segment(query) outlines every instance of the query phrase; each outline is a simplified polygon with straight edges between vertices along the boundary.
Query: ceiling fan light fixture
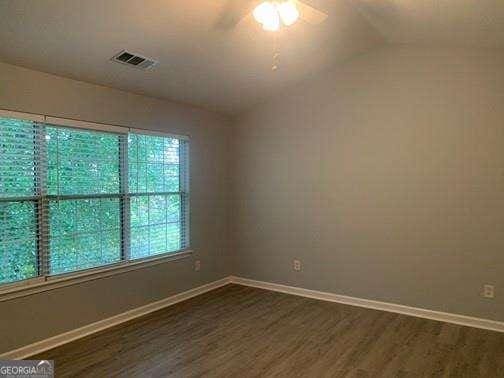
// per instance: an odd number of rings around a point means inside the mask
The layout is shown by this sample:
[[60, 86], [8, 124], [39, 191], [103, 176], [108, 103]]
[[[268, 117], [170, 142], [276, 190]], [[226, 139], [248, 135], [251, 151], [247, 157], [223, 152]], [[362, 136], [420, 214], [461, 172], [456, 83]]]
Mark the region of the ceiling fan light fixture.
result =
[[289, 0], [276, 4], [279, 15], [284, 25], [289, 26], [295, 23], [299, 17], [299, 12], [296, 5], [293, 0]]
[[282, 22], [286, 26], [292, 25], [299, 17], [299, 12], [293, 0], [287, 0], [285, 1], [265, 1], [261, 3], [254, 9], [253, 14], [255, 20], [261, 24], [265, 30], [272, 31], [278, 31]]
[[277, 12], [275, 6], [272, 2], [268, 1], [264, 1], [257, 6], [256, 7], [253, 11], [253, 15], [256, 21], [260, 23], [261, 24], [267, 23]]
[[279, 14], [275, 12], [276, 13], [271, 13], [264, 21], [262, 24], [263, 29], [269, 31], [275, 31], [279, 30], [280, 26], [280, 19]]

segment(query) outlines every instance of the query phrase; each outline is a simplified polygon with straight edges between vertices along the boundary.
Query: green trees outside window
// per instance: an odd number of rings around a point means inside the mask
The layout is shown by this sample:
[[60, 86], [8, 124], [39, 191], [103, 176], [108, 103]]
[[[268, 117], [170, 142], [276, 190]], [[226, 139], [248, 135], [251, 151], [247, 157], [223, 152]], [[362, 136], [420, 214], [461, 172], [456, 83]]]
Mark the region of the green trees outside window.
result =
[[[177, 139], [135, 134], [130, 134], [128, 138], [129, 190], [132, 194], [131, 201], [131, 258], [140, 258], [154, 255], [168, 251], [173, 251], [181, 249], [181, 216], [182, 212], [180, 186], [180, 143]], [[157, 193], [148, 195], [141, 193]]]
[[150, 256], [178, 251], [188, 247], [187, 141], [171, 137], [147, 135], [136, 133], [115, 133], [69, 128], [9, 118], [0, 118], [0, 283], [8, 283], [40, 276], [67, 273]]
[[34, 142], [37, 137], [37, 129], [33, 122], [13, 119], [0, 118], [0, 197], [2, 201], [0, 205], [0, 283], [22, 280], [34, 277], [38, 274], [37, 261], [37, 204], [33, 198], [36, 194], [36, 179], [35, 175], [36, 153]]

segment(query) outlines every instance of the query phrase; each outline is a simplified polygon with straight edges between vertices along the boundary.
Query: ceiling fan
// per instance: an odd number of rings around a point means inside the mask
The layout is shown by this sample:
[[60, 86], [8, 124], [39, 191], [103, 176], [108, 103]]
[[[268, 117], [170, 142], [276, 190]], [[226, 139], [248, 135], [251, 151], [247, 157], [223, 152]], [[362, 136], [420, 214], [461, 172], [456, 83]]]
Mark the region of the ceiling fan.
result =
[[265, 31], [277, 31], [283, 26], [288, 26], [293, 24], [299, 19], [313, 25], [322, 23], [329, 15], [299, 0], [228, 0], [228, 1], [221, 14], [217, 23], [218, 28], [228, 30], [233, 28], [245, 17], [252, 15], [256, 21], [260, 23]]

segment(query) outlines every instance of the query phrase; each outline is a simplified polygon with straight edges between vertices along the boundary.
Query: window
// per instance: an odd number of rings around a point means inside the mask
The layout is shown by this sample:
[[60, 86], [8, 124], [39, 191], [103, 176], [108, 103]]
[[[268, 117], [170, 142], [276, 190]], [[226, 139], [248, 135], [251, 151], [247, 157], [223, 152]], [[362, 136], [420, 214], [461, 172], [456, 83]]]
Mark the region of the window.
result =
[[189, 214], [188, 171], [188, 142], [183, 138], [148, 134], [144, 131], [115, 128], [114, 132], [70, 127], [55, 124], [0, 116], [0, 283], [11, 283], [32, 278], [55, 275], [182, 251], [189, 248], [188, 221]]
[[186, 178], [186, 170], [179, 168], [185, 166], [186, 143], [173, 138], [136, 134], [129, 134], [128, 139], [128, 160], [130, 208], [130, 235], [131, 239], [130, 258], [135, 259], [155, 255], [168, 251], [181, 249], [187, 237], [186, 233], [185, 220], [187, 216], [187, 202], [185, 186]]

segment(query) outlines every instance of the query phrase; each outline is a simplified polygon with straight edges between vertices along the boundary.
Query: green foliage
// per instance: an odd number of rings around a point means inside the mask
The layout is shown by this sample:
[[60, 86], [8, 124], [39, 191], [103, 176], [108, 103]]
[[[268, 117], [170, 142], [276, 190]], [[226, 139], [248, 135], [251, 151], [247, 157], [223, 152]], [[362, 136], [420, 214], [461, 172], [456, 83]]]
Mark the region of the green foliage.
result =
[[[108, 133], [39, 125], [29, 121], [0, 118], [0, 198], [27, 197], [23, 200], [0, 203], [0, 283], [17, 281], [37, 276], [37, 201], [28, 197], [37, 195], [37, 182], [43, 182], [47, 195], [57, 197], [48, 201], [49, 258], [49, 274], [58, 274], [100, 266], [120, 261], [122, 244], [121, 219], [123, 200], [117, 197], [120, 192], [120, 136]], [[179, 192], [179, 140], [171, 138], [131, 134], [128, 137], [128, 178], [129, 191], [138, 195], [131, 196], [130, 227], [131, 244], [130, 257], [135, 259], [181, 249], [180, 234], [181, 194], [139, 194], [159, 192]], [[47, 177], [37, 178], [38, 164], [47, 161]], [[71, 199], [64, 196], [89, 195], [112, 195], [104, 198]]]
[[[180, 249], [180, 194], [174, 195], [160, 195], [132, 196], [131, 201], [131, 258], [135, 259], [167, 252], [175, 251]], [[135, 134], [129, 134], [128, 141], [129, 187], [130, 193], [175, 192], [179, 191], [179, 143], [177, 139]]]
[[31, 278], [37, 275], [36, 234], [36, 222], [35, 203], [27, 201], [25, 202], [6, 202], [0, 203], [0, 283], [16, 281]]
[[[49, 208], [50, 232], [50, 274], [58, 274], [99, 266], [119, 261], [121, 256], [120, 201], [116, 198], [69, 200], [64, 198], [50, 202]], [[110, 194], [119, 193], [120, 184], [119, 167], [119, 136], [107, 133], [52, 127], [47, 127], [48, 191], [48, 195], [65, 195]]]
[[31, 196], [35, 194], [35, 151], [34, 140], [36, 137], [36, 129], [32, 121], [25, 121], [7, 118], [0, 118], [0, 197], [12, 197]]
[[55, 195], [99, 194], [106, 193], [119, 193], [119, 136], [111, 134], [53, 127], [46, 127], [48, 159], [48, 194]]
[[159, 195], [131, 197], [131, 258], [135, 259], [167, 252], [180, 250], [180, 195]]
[[51, 201], [49, 206], [50, 220], [50, 270], [52, 274], [64, 273], [108, 264], [119, 261], [121, 256], [121, 249], [120, 208], [119, 199], [84, 199], [80, 200], [73, 200]]
[[[36, 240], [36, 222], [35, 203], [31, 201], [21, 202], [0, 202], [0, 283], [27, 279], [37, 275]], [[31, 196], [35, 195], [35, 166], [34, 139], [36, 135], [36, 130], [32, 122], [4, 118], [0, 118], [0, 197], [5, 198]]]
[[157, 192], [175, 192], [179, 191], [179, 142], [177, 139], [134, 134], [130, 134], [128, 140], [129, 186], [130, 192], [134, 193]]

